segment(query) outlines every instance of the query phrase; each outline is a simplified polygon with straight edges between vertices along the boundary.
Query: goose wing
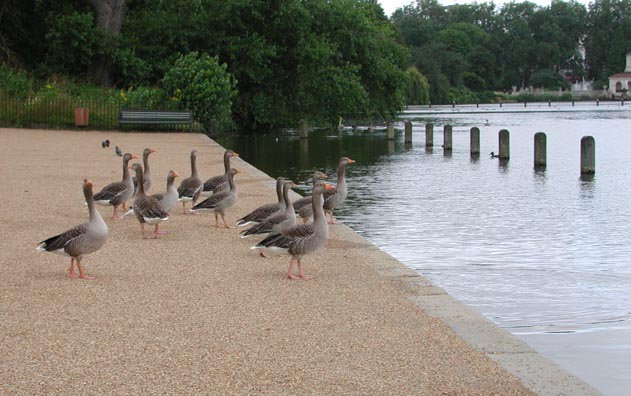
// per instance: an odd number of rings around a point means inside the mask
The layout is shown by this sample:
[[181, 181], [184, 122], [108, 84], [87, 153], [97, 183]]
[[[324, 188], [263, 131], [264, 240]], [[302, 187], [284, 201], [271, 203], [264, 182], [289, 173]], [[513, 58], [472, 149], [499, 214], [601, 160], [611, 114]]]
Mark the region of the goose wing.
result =
[[83, 235], [87, 232], [88, 224], [90, 223], [83, 223], [72, 228], [62, 233], [49, 238], [39, 243], [36, 250], [43, 250], [51, 252], [58, 251], [62, 251], [67, 253], [66, 246], [70, 243]]
[[107, 185], [100, 191], [94, 195], [94, 202], [100, 202], [107, 201], [111, 203], [113, 201], [118, 197], [120, 197], [122, 193], [126, 190], [127, 186], [124, 182], [121, 181], [117, 182], [111, 183]]

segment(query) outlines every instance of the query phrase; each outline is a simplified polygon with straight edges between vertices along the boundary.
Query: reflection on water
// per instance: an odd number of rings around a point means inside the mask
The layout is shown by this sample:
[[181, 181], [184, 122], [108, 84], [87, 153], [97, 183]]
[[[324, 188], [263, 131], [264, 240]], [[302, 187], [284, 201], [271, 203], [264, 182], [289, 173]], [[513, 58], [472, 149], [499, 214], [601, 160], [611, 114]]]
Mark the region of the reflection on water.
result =
[[[308, 143], [290, 132], [251, 137], [228, 137], [217, 139], [222, 145], [237, 150], [242, 157], [274, 177], [283, 175], [305, 184], [315, 169], [325, 170], [334, 180], [338, 158], [348, 156], [358, 161], [347, 169], [349, 196], [337, 217], [387, 252], [424, 275], [546, 355], [609, 395], [623, 395], [631, 385], [631, 292], [630, 240], [631, 208], [628, 204], [631, 187], [629, 112], [589, 111], [568, 113], [480, 114], [443, 114], [430, 116], [405, 113], [415, 122], [412, 145], [403, 144], [403, 123], [395, 141], [387, 141], [385, 131], [311, 131]], [[596, 176], [580, 176], [580, 139], [589, 134], [597, 140]], [[547, 133], [547, 169], [533, 169], [533, 133], [540, 131]], [[486, 154], [497, 150], [498, 130], [510, 130], [511, 160], [501, 162]], [[469, 153], [469, 129], [474, 126], [480, 127], [481, 156], [472, 158]], [[447, 156], [441, 148], [443, 124], [453, 124], [453, 151]], [[434, 122], [435, 148], [425, 148], [424, 122]]]

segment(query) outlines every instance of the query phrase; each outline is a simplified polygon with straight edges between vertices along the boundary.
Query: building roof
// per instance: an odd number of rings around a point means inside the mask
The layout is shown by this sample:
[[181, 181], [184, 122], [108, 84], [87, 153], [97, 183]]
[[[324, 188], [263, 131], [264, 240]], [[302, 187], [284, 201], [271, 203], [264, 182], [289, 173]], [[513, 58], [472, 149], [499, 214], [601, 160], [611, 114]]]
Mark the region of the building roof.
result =
[[622, 72], [624, 73], [619, 73], [612, 75], [607, 78], [611, 79], [631, 79], [631, 72]]

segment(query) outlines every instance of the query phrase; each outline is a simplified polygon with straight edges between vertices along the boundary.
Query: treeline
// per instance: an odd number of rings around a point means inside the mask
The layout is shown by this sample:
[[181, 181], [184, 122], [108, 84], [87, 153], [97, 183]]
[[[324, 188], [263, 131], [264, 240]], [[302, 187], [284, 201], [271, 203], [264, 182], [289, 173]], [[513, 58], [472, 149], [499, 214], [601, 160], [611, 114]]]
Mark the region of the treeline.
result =
[[429, 80], [431, 102], [442, 103], [454, 100], [461, 102], [489, 101], [488, 91], [508, 91], [515, 87], [543, 87], [547, 89], [569, 89], [569, 84], [584, 78], [595, 81], [594, 88], [599, 90], [608, 83], [608, 76], [624, 70], [626, 53], [631, 50], [631, 0], [594, 0], [588, 7], [575, 1], [553, 0], [549, 6], [542, 7], [530, 2], [510, 2], [498, 8], [491, 2], [444, 7], [437, 0], [420, 0], [395, 12], [392, 17], [411, 53], [411, 61]]
[[567, 88], [570, 81], [583, 78], [594, 79], [597, 87], [606, 84], [607, 75], [624, 70], [625, 53], [631, 49], [631, 0], [596, 0], [587, 7], [574, 1], [554, 1], [545, 8], [528, 2], [514, 2], [497, 9], [492, 2], [445, 6], [434, 0], [415, 1], [387, 17], [376, 0], [47, 0], [3, 0], [0, 6], [0, 93], [25, 96], [45, 86], [50, 92], [62, 85], [73, 87], [91, 82], [98, 86], [120, 90], [121, 101], [133, 97], [155, 106], [174, 106], [175, 102], [192, 109], [206, 124], [250, 130], [295, 124], [303, 117], [324, 124], [337, 122], [339, 115], [391, 118], [406, 104], [489, 101], [495, 100], [496, 92], [521, 87]]

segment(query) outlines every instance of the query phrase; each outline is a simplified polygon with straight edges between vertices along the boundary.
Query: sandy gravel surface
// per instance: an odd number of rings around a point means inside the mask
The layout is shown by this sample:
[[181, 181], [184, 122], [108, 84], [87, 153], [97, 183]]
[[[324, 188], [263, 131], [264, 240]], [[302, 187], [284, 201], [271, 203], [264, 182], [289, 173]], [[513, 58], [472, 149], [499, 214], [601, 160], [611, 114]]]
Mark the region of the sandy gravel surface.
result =
[[[460, 339], [441, 321], [427, 315], [410, 301], [411, 290], [395, 277], [383, 277], [379, 272], [381, 253], [343, 225], [332, 226], [327, 247], [304, 259], [305, 272], [316, 277], [310, 281], [286, 281], [287, 257], [262, 259], [249, 249], [257, 240], [239, 238], [237, 230], [216, 229], [210, 215], [183, 215], [179, 206], [162, 228], [170, 232], [157, 240], [141, 240], [138, 220], [112, 221], [112, 208], [98, 207], [111, 230], [107, 245], [83, 261], [86, 272], [97, 277], [93, 282], [64, 277], [70, 260], [54, 254], [34, 252], [38, 242], [88, 219], [81, 188], [83, 178], [91, 178], [96, 189], [121, 178], [122, 162], [113, 151], [114, 144], [139, 156], [146, 146], [158, 151], [150, 156], [154, 192], [165, 190], [167, 170], [175, 169], [184, 177], [190, 175], [189, 152], [196, 148], [201, 179], [223, 173], [222, 148], [202, 135], [166, 133], [158, 134], [0, 129], [1, 198], [0, 226], [0, 394], [15, 395], [189, 394], [238, 395], [530, 395], [519, 381]], [[229, 213], [231, 223], [255, 207], [274, 200], [273, 182], [238, 158], [233, 165], [245, 172], [237, 176], [240, 201]], [[101, 149], [100, 142], [107, 137], [113, 142], [110, 149]]]

